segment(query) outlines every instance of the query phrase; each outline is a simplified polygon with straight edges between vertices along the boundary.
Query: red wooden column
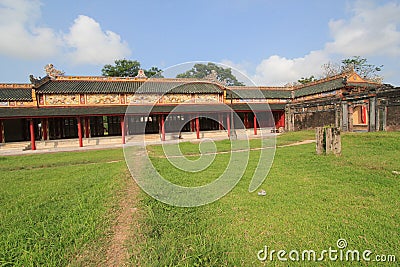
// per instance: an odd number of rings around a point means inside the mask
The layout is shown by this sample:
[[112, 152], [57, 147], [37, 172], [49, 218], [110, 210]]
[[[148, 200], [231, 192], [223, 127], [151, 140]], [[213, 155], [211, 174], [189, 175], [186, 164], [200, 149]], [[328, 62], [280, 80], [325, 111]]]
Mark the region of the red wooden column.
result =
[[200, 131], [199, 118], [200, 117], [196, 116], [196, 122], [195, 120], [196, 124], [196, 135], [197, 139], [200, 139]]
[[43, 135], [42, 133], [43, 139], [44, 140], [46, 140], [44, 141], [48, 140], [48, 120], [46, 117], [44, 120], [43, 118], [42, 125], [42, 129]]
[[191, 114], [190, 127], [190, 132], [194, 132], [195, 131], [194, 120], [192, 119], [194, 119], [192, 115]]
[[84, 121], [85, 137], [85, 138], [89, 138], [90, 136], [90, 128], [89, 117], [85, 117]]
[[0, 120], [0, 143], [4, 143], [4, 134], [3, 130], [4, 132], [3, 127], [3, 120]]
[[161, 136], [162, 134], [161, 140], [164, 141], [165, 141], [165, 124], [164, 115], [160, 115], [161, 117]]
[[125, 125], [124, 116], [121, 116], [121, 126], [122, 140], [122, 144], [125, 144], [126, 143], [125, 134], [126, 130], [125, 129]]
[[253, 121], [254, 127], [254, 135], [257, 135], [257, 118], [255, 113], [254, 112], [254, 117]]
[[34, 120], [32, 119], [30, 119], [30, 134], [31, 144], [31, 148], [32, 150], [36, 150], [35, 137], [34, 124]]
[[230, 130], [231, 132], [230, 125], [230, 116], [228, 112], [227, 117], [227, 127], [228, 137], [230, 137]]
[[219, 130], [223, 130], [223, 121], [222, 114], [218, 114], [219, 129]]
[[79, 147], [83, 147], [82, 132], [81, 118], [79, 117], [77, 117], [78, 127], [78, 133], [79, 143]]
[[247, 111], [245, 114], [244, 112], [244, 125], [246, 129], [249, 127], [248, 115]]

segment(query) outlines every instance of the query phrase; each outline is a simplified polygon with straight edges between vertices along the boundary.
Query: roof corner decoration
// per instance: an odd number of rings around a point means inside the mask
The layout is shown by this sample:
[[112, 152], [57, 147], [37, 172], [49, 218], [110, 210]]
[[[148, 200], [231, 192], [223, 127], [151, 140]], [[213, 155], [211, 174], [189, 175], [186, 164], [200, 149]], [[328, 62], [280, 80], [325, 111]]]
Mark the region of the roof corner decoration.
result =
[[57, 68], [54, 68], [53, 64], [47, 64], [44, 68], [45, 71], [48, 77], [49, 76], [51, 78], [56, 78], [58, 76], [63, 76], [64, 74], [64, 72], [56, 69]]
[[32, 74], [30, 75], [29, 76], [30, 81], [33, 86], [33, 88], [37, 88], [48, 82], [51, 78], [48, 76], [47, 76], [43, 78], [39, 77], [39, 78], [34, 77]]
[[144, 79], [148, 78], [145, 73], [143, 69], [139, 69], [138, 74], [134, 77], [136, 78], [140, 78]]

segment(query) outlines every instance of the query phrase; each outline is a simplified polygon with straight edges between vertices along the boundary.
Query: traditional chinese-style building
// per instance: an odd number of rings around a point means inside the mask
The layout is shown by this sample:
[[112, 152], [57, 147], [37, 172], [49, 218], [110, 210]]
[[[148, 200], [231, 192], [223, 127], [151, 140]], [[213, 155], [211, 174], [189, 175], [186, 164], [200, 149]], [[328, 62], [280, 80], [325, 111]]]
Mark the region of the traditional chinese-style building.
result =
[[[319, 126], [334, 125], [344, 131], [380, 131], [400, 129], [400, 88], [385, 84], [378, 84], [363, 79], [353, 71], [304, 85], [291, 87], [272, 87], [226, 86], [220, 83], [207, 80], [156, 78], [146, 78], [141, 71], [136, 78], [66, 76], [50, 68], [46, 77], [39, 79], [31, 77], [31, 84], [0, 84], [0, 143], [30, 141], [32, 150], [36, 149], [35, 141], [75, 138], [79, 140], [78, 146], [83, 146], [83, 139], [106, 136], [120, 136], [125, 144], [125, 136], [146, 133], [159, 133], [161, 140], [165, 140], [165, 134], [170, 131], [195, 132], [198, 139], [200, 131], [219, 130], [227, 129], [228, 136], [236, 123], [229, 108], [233, 109], [244, 127], [254, 129], [254, 135], [257, 135], [257, 129], [268, 127], [290, 131], [313, 128]], [[271, 111], [270, 115], [265, 115], [267, 103]]]

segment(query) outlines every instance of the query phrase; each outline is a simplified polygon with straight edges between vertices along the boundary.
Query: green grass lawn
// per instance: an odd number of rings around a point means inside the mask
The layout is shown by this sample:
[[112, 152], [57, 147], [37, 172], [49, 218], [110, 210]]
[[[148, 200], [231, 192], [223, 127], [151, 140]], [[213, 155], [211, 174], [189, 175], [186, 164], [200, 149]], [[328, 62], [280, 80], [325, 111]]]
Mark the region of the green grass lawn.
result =
[[[275, 254], [274, 261], [259, 262], [257, 252], [267, 246], [271, 250], [314, 250], [319, 252], [330, 247], [336, 249], [336, 242], [340, 237], [347, 240], [349, 249], [362, 251], [368, 249], [375, 254], [390, 255], [395, 254], [399, 262], [400, 234], [400, 176], [391, 172], [400, 169], [400, 132], [388, 133], [368, 133], [346, 134], [342, 136], [343, 152], [341, 157], [315, 155], [315, 144], [277, 148], [274, 163], [267, 178], [260, 188], [266, 191], [266, 196], [258, 196], [257, 192], [249, 193], [248, 188], [260, 151], [256, 150], [250, 152], [251, 159], [244, 176], [235, 188], [221, 199], [211, 204], [194, 208], [178, 208], [161, 203], [148, 196], [143, 192], [139, 192], [138, 212], [133, 213], [132, 236], [127, 245], [130, 253], [129, 264], [133, 266], [277, 266], [309, 265], [309, 262], [278, 262]], [[0, 157], [0, 266], [56, 266], [77, 265], [102, 266], [108, 245], [113, 223], [118, 215], [118, 204], [121, 199], [120, 192], [128, 182], [123, 154], [120, 149], [23, 156]], [[168, 179], [181, 185], [194, 186], [205, 184], [218, 177], [227, 165], [229, 154], [217, 155], [212, 165], [201, 173], [188, 174], [171, 166], [167, 159], [163, 158], [161, 146], [150, 146], [149, 150], [154, 166]], [[285, 133], [277, 138], [277, 145], [284, 145], [315, 137], [313, 132]], [[179, 148], [191, 159], [198, 158], [199, 144], [182, 143]], [[313, 263], [317, 266], [353, 266], [354, 262], [324, 262]], [[229, 151], [230, 141], [220, 141], [215, 144], [218, 151]], [[260, 147], [260, 140], [250, 140], [250, 148]], [[361, 262], [360, 266], [377, 264]]]
[[[273, 165], [269, 175], [260, 188], [266, 190], [267, 195], [263, 197], [248, 192], [249, 183], [255, 168], [258, 151], [251, 151], [252, 159], [241, 181], [231, 192], [217, 202], [197, 208], [184, 208], [172, 207], [157, 201], [143, 194], [141, 204], [145, 214], [136, 219], [141, 220], [142, 230], [132, 242], [132, 247], [140, 246], [139, 253], [133, 253], [130, 263], [145, 266], [254, 266], [271, 265], [270, 261], [260, 262], [257, 258], [257, 252], [267, 246], [272, 250], [311, 250], [319, 251], [337, 248], [336, 243], [339, 238], [347, 239], [349, 249], [362, 251], [369, 249], [375, 254], [396, 255], [399, 259], [400, 235], [400, 177], [392, 174], [392, 170], [400, 170], [400, 133], [366, 133], [364, 134], [344, 134], [343, 139], [343, 153], [341, 157], [315, 155], [315, 144], [278, 148]], [[156, 155], [161, 155], [160, 147], [151, 149], [154, 165], [164, 177], [175, 183], [195, 186], [207, 183], [219, 176], [226, 166], [229, 155], [218, 155], [212, 165], [201, 173], [189, 175], [180, 170], [171, 167], [167, 160]], [[280, 136], [277, 141], [278, 145], [287, 144], [313, 138], [313, 132], [291, 133]], [[182, 148], [183, 152], [193, 156], [198, 150], [197, 145], [186, 143]], [[356, 262], [337, 262], [325, 261], [313, 264], [317, 265], [352, 266]], [[287, 266], [288, 262], [280, 263], [275, 256], [273, 264]], [[226, 143], [221, 143], [216, 146], [221, 150], [225, 150]], [[252, 147], [258, 141], [251, 140]], [[310, 262], [299, 262], [301, 266]], [[289, 262], [291, 266], [297, 263]], [[366, 262], [358, 263], [363, 266]]]
[[[99, 151], [49, 154], [26, 156], [0, 157], [0, 266], [63, 266], [84, 260], [101, 262], [101, 252], [95, 257], [89, 254], [104, 251], [103, 247], [107, 242], [106, 238], [115, 215], [109, 211], [117, 210], [118, 200], [117, 193], [126, 178], [122, 150]], [[120, 161], [112, 163], [104, 162]]]

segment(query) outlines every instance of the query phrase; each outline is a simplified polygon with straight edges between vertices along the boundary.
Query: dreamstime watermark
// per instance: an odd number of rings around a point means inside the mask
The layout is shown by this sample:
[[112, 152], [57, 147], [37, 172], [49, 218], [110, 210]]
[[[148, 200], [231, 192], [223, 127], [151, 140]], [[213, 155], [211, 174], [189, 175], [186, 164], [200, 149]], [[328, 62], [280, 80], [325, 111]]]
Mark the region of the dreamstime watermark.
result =
[[296, 262], [299, 261], [311, 261], [318, 262], [327, 260], [330, 261], [335, 261], [358, 262], [362, 261], [369, 262], [396, 262], [396, 255], [380, 254], [375, 254], [369, 249], [361, 251], [357, 250], [346, 249], [348, 245], [347, 241], [344, 239], [338, 239], [335, 247], [329, 247], [328, 249], [319, 251], [311, 250], [303, 250], [301, 251], [293, 249], [288, 252], [287, 250], [277, 250], [271, 249], [267, 246], [264, 246], [264, 249], [258, 251], [257, 256], [258, 260], [265, 262], [266, 261], [275, 261], [275, 260], [283, 262], [290, 261]]
[[[233, 98], [245, 99], [249, 97], [240, 90], [233, 92], [223, 85], [212, 81], [169, 79], [192, 68], [194, 64], [203, 62], [192, 62], [174, 66], [163, 70], [162, 75], [167, 78], [148, 78], [129, 98], [124, 120], [127, 127], [128, 136], [132, 131], [141, 139], [139, 146], [137, 138], [131, 143], [129, 137], [124, 148], [125, 161], [132, 176], [138, 184], [147, 194], [160, 201], [174, 206], [185, 207], [192, 207], [204, 205], [218, 200], [232, 190], [240, 180], [248, 167], [250, 156], [249, 132], [243, 124], [248, 123], [248, 118], [242, 118], [244, 113], [238, 114], [233, 106]], [[159, 130], [161, 140], [170, 135], [181, 138], [181, 134], [189, 131], [198, 133], [202, 126], [217, 125], [230, 134], [230, 157], [224, 170], [220, 170], [220, 176], [206, 185], [191, 187], [182, 186], [171, 182], [163, 176], [163, 172], [154, 165], [146, 147], [145, 134], [149, 128]], [[171, 167], [179, 169], [183, 178], [189, 178], [193, 173], [204, 171], [216, 160], [217, 149], [213, 139], [202, 138], [198, 144], [200, 153], [199, 157], [195, 159], [185, 156], [178, 142], [162, 142], [163, 152]], [[258, 159], [251, 157], [258, 162], [249, 185], [249, 192], [255, 191], [263, 182], [268, 174], [274, 158], [276, 141], [274, 135], [267, 135], [259, 130], [258, 135], [261, 141]], [[264, 129], [274, 126], [274, 119], [269, 106], [266, 102], [250, 101], [247, 105], [247, 114], [255, 114], [253, 123]], [[231, 68], [237, 78], [248, 85], [254, 85], [251, 97], [255, 99], [265, 98], [263, 94], [248, 77], [238, 71]], [[226, 69], [230, 66], [219, 66]], [[242, 151], [237, 154], [233, 151]]]

